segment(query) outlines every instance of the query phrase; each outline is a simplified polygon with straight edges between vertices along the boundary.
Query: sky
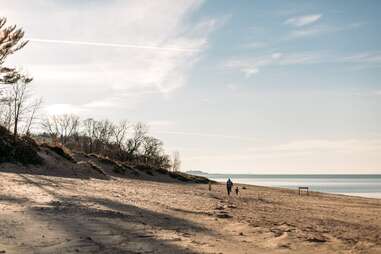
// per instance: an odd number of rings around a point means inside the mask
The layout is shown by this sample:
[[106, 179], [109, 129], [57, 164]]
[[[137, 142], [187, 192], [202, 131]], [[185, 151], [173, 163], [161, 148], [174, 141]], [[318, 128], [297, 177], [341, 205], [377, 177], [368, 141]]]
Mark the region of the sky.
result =
[[267, 0], [257, 1], [147, 0], [76, 1], [72, 0], [1, 0], [0, 16], [7, 16], [9, 24], [16, 24], [25, 30], [29, 45], [10, 58], [8, 63], [14, 65], [33, 76], [34, 93], [44, 98], [44, 113], [49, 114], [74, 113], [84, 118], [91, 117], [101, 119], [139, 121], [149, 124], [151, 134], [163, 140], [167, 152], [180, 151], [183, 170], [200, 170], [213, 173], [381, 173], [381, 39], [380, 26], [381, 0], [357, 0], [281, 1]]

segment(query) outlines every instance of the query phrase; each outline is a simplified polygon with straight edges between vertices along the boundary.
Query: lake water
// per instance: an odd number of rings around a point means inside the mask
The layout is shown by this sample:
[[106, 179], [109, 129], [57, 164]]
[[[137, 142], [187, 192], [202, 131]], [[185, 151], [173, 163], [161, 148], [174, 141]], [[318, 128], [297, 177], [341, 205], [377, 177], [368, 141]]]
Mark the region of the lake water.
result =
[[221, 182], [225, 182], [229, 176], [233, 180], [231, 181], [238, 183], [274, 187], [278, 187], [296, 189], [300, 186], [308, 186], [313, 191], [333, 193], [367, 197], [376, 198], [381, 198], [381, 175], [236, 175], [214, 174], [208, 174], [206, 175], [202, 174], [210, 179]]

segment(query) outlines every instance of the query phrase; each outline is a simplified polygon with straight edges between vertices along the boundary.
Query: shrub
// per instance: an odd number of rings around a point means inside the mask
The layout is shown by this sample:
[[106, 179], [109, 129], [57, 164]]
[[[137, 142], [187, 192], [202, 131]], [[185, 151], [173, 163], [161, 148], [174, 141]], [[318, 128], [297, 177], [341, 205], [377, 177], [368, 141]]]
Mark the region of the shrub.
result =
[[21, 138], [18, 138], [16, 144], [14, 144], [13, 137], [11, 133], [4, 127], [0, 126], [0, 162], [19, 162], [23, 164], [41, 164], [43, 161], [41, 157], [39, 156], [37, 151], [39, 150], [38, 145], [33, 139], [25, 137]]

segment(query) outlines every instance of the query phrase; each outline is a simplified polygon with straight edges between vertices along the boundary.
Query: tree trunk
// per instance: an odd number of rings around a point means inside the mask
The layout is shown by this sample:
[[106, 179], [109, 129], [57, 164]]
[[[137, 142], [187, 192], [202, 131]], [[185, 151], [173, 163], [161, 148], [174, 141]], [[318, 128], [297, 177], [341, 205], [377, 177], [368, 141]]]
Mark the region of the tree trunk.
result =
[[15, 145], [17, 143], [17, 139], [18, 125], [18, 119], [15, 119], [14, 128], [13, 140]]

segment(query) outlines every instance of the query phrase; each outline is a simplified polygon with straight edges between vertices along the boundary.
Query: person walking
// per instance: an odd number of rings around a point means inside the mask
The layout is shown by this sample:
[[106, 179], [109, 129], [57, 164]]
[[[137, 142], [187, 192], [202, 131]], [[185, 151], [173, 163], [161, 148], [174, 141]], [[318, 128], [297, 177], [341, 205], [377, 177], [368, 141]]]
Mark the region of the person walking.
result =
[[228, 182], [226, 184], [228, 196], [230, 196], [231, 190], [232, 192], [233, 183], [230, 178], [226, 181]]

